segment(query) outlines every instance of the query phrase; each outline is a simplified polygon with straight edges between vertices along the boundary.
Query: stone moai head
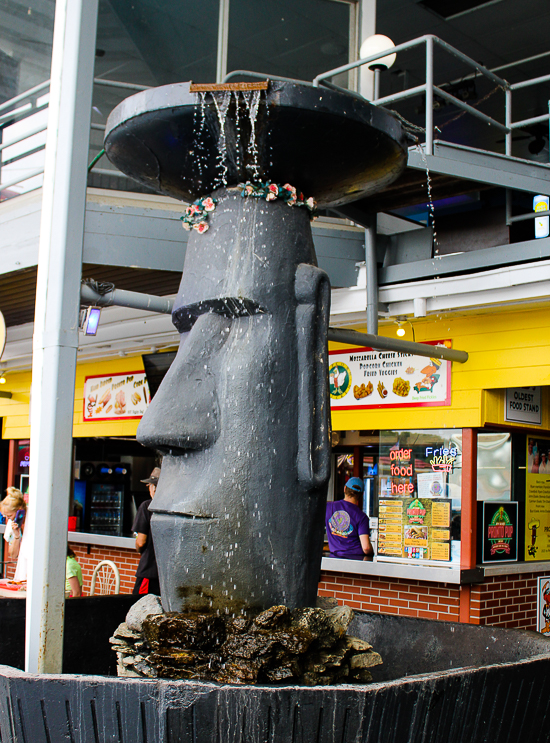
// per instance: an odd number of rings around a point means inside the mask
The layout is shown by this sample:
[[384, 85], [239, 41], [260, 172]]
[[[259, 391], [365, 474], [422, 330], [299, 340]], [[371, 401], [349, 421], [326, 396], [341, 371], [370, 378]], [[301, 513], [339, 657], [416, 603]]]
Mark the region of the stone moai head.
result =
[[154, 542], [165, 609], [179, 611], [186, 609], [244, 611], [284, 603], [292, 607], [315, 604], [322, 548], [326, 487], [330, 472], [330, 446], [327, 347], [330, 288], [327, 275], [317, 267], [307, 210], [241, 196], [240, 188], [226, 188], [215, 193], [218, 203], [204, 235], [191, 231], [179, 293], [173, 307], [173, 321], [181, 337], [178, 354], [140, 424], [137, 439], [165, 454], [155, 499], [151, 505]]

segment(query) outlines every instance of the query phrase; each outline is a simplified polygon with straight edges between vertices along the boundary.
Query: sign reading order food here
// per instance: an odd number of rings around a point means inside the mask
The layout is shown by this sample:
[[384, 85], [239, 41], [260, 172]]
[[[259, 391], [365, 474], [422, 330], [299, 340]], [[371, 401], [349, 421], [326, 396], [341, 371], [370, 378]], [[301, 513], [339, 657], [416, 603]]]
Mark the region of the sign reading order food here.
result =
[[[441, 405], [451, 405], [451, 362], [439, 359], [391, 351], [383, 351], [362, 347], [329, 352], [329, 376], [331, 408], [347, 410], [366, 408]], [[450, 341], [432, 341], [430, 345], [451, 347]]]
[[83, 417], [84, 421], [113, 420], [141, 418], [145, 412], [150, 401], [150, 395], [145, 373], [141, 371], [105, 376], [96, 376], [86, 377], [84, 387], [84, 408]]

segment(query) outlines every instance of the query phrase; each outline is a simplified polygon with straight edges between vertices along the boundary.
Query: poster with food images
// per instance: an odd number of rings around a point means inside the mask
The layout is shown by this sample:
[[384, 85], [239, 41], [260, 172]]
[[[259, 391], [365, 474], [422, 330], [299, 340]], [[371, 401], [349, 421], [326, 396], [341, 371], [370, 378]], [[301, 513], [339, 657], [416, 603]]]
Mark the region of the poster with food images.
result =
[[86, 377], [84, 385], [83, 420], [87, 421], [133, 419], [141, 418], [145, 412], [150, 401], [150, 395], [146, 377], [143, 371], [129, 373]]
[[[329, 351], [329, 377], [331, 408], [339, 410], [353, 410], [385, 407], [451, 405], [451, 362], [439, 359], [391, 351], [374, 350], [366, 347]], [[430, 341], [428, 345], [451, 347], [451, 340]]]
[[379, 500], [378, 539], [378, 557], [396, 557], [414, 560], [429, 560], [450, 561], [451, 557], [450, 541], [451, 513], [451, 500], [429, 498], [423, 501], [419, 498], [405, 499], [395, 499], [389, 498]]

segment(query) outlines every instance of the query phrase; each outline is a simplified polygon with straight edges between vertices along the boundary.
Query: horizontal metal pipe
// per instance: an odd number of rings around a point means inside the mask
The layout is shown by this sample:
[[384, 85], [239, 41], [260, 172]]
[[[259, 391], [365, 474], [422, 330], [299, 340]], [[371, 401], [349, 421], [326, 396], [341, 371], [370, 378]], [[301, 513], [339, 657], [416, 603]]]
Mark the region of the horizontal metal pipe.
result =
[[375, 103], [377, 106], [381, 106], [407, 99], [426, 92], [426, 85], [424, 84], [407, 90], [397, 93], [376, 99]]
[[[4, 143], [0, 144], [0, 151], [4, 150], [4, 149], [21, 142], [41, 132], [46, 131], [47, 127], [47, 124], [43, 124], [38, 126], [14, 139]], [[5, 163], [2, 164], [5, 165]]]
[[151, 89], [151, 86], [136, 84], [107, 80], [99, 78], [93, 78], [94, 85], [98, 85], [108, 87], [142, 91]]
[[27, 99], [32, 97], [46, 88], [50, 86], [50, 81], [48, 80], [20, 94], [1, 104], [0, 105], [0, 112], [8, 110], [14, 105]]
[[[328, 332], [328, 340], [355, 346], [365, 346], [378, 349], [395, 351], [428, 357], [438, 358], [465, 363], [468, 359], [468, 353], [459, 350], [390, 338], [346, 329], [340, 329], [329, 327]], [[116, 289], [104, 294], [100, 294], [84, 283], [81, 288], [81, 301], [83, 305], [91, 305], [103, 307], [110, 306], [120, 306], [165, 314], [171, 314], [174, 301], [171, 297], [162, 297], [124, 290]]]
[[103, 307], [110, 306], [118, 306], [141, 310], [166, 314], [171, 314], [174, 301], [172, 297], [163, 297], [119, 289], [114, 289], [104, 294], [101, 294], [88, 285], [82, 283], [81, 290], [81, 301], [83, 305], [90, 305]]
[[479, 72], [487, 77], [500, 86], [506, 89], [511, 85], [505, 80], [496, 75], [490, 70], [469, 57], [438, 37], [433, 35], [434, 42], [454, 56], [461, 60], [465, 63], [475, 68]]
[[525, 214], [514, 216], [508, 218], [507, 222], [510, 223], [525, 221], [539, 217], [543, 217], [550, 216], [550, 210], [543, 210], [545, 211], [527, 213]]
[[426, 35], [405, 43], [395, 46], [383, 51], [333, 69], [316, 76], [313, 81], [313, 86], [318, 87], [319, 83], [325, 79], [361, 66], [377, 60], [378, 59], [425, 43], [430, 35]]
[[26, 174], [20, 175], [6, 182], [1, 184], [1, 189], [3, 190], [15, 185], [23, 182], [33, 177], [40, 175], [44, 172], [44, 167], [38, 168], [40, 169], [33, 170]]
[[464, 363], [468, 360], [469, 356], [467, 352], [455, 349], [408, 341], [369, 334], [347, 329], [339, 329], [330, 327], [328, 331], [328, 340], [354, 346], [367, 347], [376, 349], [393, 351], [421, 356], [437, 358]]
[[526, 81], [522, 81], [511, 85], [511, 90], [518, 90], [524, 88], [530, 87], [541, 83], [550, 81], [550, 75], [546, 75], [535, 78]]
[[537, 123], [542, 123], [550, 120], [550, 114], [544, 114], [539, 116], [513, 123], [510, 126], [511, 129], [521, 129], [526, 126]]
[[509, 128], [507, 126], [488, 116], [477, 109], [465, 103], [459, 99], [436, 86], [434, 86], [434, 92], [453, 104], [474, 116], [486, 122], [487, 124], [492, 125], [507, 133], [509, 132]]

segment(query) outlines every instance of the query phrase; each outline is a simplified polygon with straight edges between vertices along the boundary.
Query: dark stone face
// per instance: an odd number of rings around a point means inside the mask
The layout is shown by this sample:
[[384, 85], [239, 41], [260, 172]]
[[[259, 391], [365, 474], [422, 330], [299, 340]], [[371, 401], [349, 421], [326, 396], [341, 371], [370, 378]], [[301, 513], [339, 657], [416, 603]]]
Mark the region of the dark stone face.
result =
[[169, 611], [214, 609], [234, 611], [265, 608], [282, 602], [292, 607], [315, 603], [321, 554], [326, 486], [329, 474], [329, 418], [326, 343], [330, 290], [327, 276], [317, 268], [308, 216], [304, 210], [284, 204], [242, 198], [238, 189], [217, 192], [218, 206], [209, 219], [210, 229], [204, 234], [191, 233], [181, 283], [172, 318], [182, 334], [178, 354], [140, 425], [137, 439], [164, 452], [161, 476], [151, 508], [154, 538], [164, 606]]

